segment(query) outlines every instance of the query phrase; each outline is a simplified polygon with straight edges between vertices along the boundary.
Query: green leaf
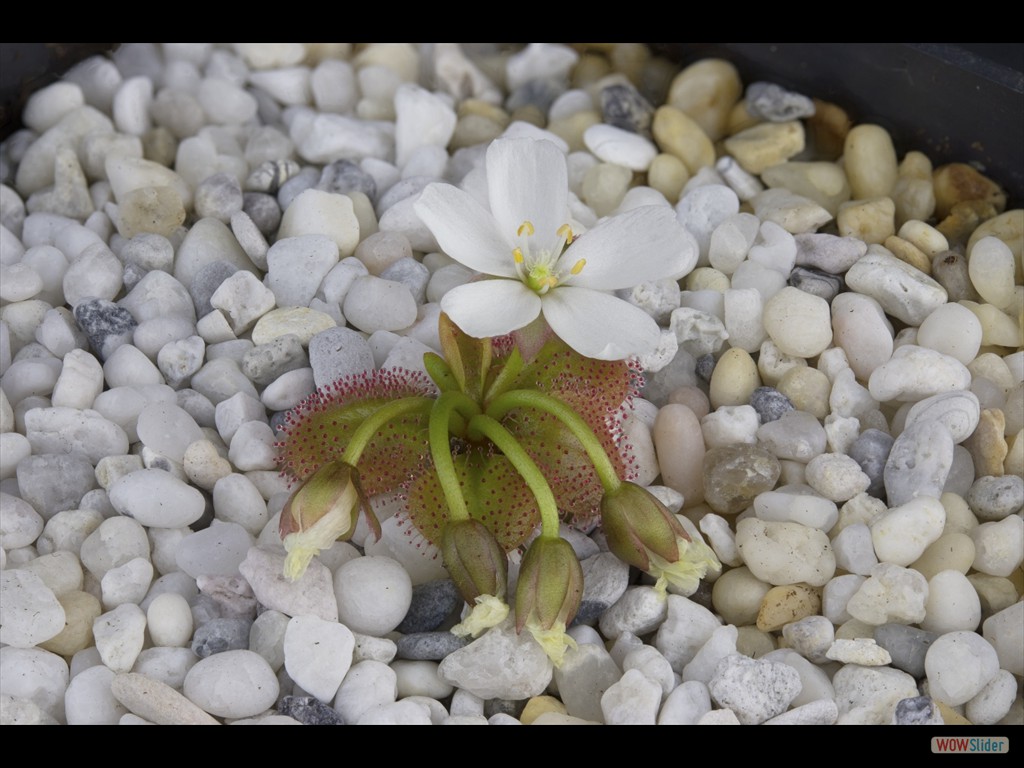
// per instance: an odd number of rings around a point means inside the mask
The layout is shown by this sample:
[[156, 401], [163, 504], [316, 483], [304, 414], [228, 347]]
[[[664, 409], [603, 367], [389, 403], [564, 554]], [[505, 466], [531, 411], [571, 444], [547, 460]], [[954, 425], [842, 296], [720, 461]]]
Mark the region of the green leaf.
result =
[[478, 402], [482, 400], [484, 383], [492, 360], [492, 342], [490, 338], [479, 339], [466, 335], [446, 314], [442, 313], [439, 318], [439, 334], [442, 350], [453, 375], [463, 392]]
[[[534, 497], [520, 476], [505, 457], [485, 447], [470, 447], [454, 457], [455, 468], [466, 500], [470, 517], [483, 523], [491, 532], [506, 552], [519, 546], [529, 537], [539, 524], [540, 516]], [[443, 492], [435, 472], [431, 469], [417, 476], [410, 484], [408, 491], [408, 514], [414, 525], [428, 541], [438, 544], [449, 515]]]

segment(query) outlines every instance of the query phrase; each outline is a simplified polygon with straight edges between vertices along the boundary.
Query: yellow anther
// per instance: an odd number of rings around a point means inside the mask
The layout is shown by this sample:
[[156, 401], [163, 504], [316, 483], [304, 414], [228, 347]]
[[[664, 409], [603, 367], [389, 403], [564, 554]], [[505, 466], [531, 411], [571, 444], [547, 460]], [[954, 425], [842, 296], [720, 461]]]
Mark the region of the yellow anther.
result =
[[524, 257], [521, 249], [517, 247], [518, 248], [513, 249], [513, 254], [514, 260], [516, 264], [522, 264], [524, 261]]
[[564, 237], [567, 243], [572, 241], [574, 237], [573, 232], [569, 224], [567, 223], [561, 226], [556, 232], [557, 235]]
[[572, 275], [577, 275], [581, 273], [586, 263], [586, 259], [579, 259], [573, 266], [570, 271]]
[[555, 287], [558, 283], [557, 278], [553, 276], [549, 276], [545, 281], [549, 287]]
[[535, 228], [530, 221], [526, 220], [519, 227], [517, 231], [517, 236], [522, 236], [525, 232], [528, 236], [532, 236], [535, 232]]

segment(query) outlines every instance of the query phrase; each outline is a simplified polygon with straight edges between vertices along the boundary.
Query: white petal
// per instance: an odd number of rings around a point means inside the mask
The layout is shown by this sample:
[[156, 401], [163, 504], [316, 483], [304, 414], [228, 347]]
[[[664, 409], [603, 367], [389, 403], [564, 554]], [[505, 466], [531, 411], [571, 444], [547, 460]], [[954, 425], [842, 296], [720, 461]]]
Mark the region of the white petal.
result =
[[560, 286], [542, 297], [544, 316], [553, 331], [576, 351], [588, 357], [606, 360], [617, 360], [649, 353], [656, 347], [660, 338], [660, 331], [656, 322], [642, 310], [609, 294], [582, 288]]
[[443, 296], [440, 303], [441, 309], [468, 335], [479, 338], [499, 336], [521, 328], [535, 319], [541, 311], [541, 302], [538, 296], [517, 280], [495, 279], [477, 281], [455, 287]]
[[491, 275], [512, 277], [516, 275], [511, 242], [500, 234], [493, 216], [469, 194], [449, 184], [435, 183], [427, 186], [414, 204], [415, 212], [432, 233], [443, 250], [452, 258], [473, 270]]
[[530, 221], [536, 233], [530, 245], [536, 249], [552, 249], [558, 240], [557, 231], [567, 220], [568, 179], [565, 156], [553, 143], [544, 140], [524, 139], [500, 139], [493, 141], [487, 151], [486, 166], [491, 210], [501, 231], [511, 238], [524, 221]]
[[643, 206], [607, 219], [582, 235], [564, 252], [556, 268], [564, 274], [582, 259], [586, 261], [581, 271], [565, 280], [567, 284], [601, 290], [618, 290], [665, 278], [678, 278], [688, 273], [696, 264], [698, 253], [695, 241], [680, 225], [673, 209], [663, 206]]

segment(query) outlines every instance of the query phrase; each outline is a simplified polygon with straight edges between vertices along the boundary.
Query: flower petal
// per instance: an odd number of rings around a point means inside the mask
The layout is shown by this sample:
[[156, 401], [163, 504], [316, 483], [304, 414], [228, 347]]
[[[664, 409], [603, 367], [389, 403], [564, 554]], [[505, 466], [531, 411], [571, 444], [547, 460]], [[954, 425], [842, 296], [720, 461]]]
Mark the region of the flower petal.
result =
[[486, 164], [490, 207], [502, 233], [511, 238], [525, 221], [530, 221], [536, 233], [531, 243], [532, 248], [552, 250], [560, 240], [557, 231], [567, 220], [568, 179], [565, 155], [550, 141], [530, 139], [500, 139], [493, 142], [487, 150]]
[[511, 242], [499, 232], [495, 219], [476, 199], [462, 190], [449, 184], [436, 183], [427, 185], [414, 205], [415, 212], [430, 230], [445, 253], [471, 269], [487, 274], [511, 278], [516, 275]]
[[579, 237], [563, 254], [556, 268], [564, 275], [582, 259], [586, 263], [578, 274], [566, 276], [565, 283], [597, 290], [617, 290], [665, 278], [677, 279], [691, 271], [697, 262], [698, 250], [695, 240], [680, 225], [673, 209], [666, 206], [643, 206], [605, 220]]
[[527, 325], [538, 316], [541, 310], [541, 299], [518, 280], [494, 279], [477, 281], [458, 286], [447, 292], [441, 299], [441, 309], [467, 334], [478, 338], [500, 336]]
[[573, 286], [559, 286], [543, 297], [543, 314], [554, 332], [575, 350], [584, 356], [605, 360], [617, 360], [648, 353], [656, 347], [660, 339], [660, 331], [656, 322], [644, 311], [609, 294]]

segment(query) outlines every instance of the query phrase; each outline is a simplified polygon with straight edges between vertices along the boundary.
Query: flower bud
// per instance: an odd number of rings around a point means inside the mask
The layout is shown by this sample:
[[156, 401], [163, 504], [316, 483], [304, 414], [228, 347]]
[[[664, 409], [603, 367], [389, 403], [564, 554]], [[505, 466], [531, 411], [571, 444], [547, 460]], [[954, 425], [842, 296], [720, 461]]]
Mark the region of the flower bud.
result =
[[542, 646], [555, 664], [560, 664], [567, 647], [576, 645], [565, 633], [566, 627], [574, 619], [579, 608], [583, 592], [584, 580], [582, 568], [572, 546], [562, 538], [541, 536], [531, 544], [521, 563], [515, 603], [517, 632], [526, 627]]
[[701, 541], [691, 539], [674, 515], [646, 489], [633, 483], [623, 482], [619, 488], [604, 495], [601, 502], [602, 523], [609, 549], [623, 561], [649, 573], [657, 578], [656, 589], [664, 593], [670, 584], [678, 594], [686, 596], [693, 594], [708, 571], [718, 571], [722, 567], [713, 551]]
[[290, 497], [282, 511], [279, 531], [287, 553], [284, 569], [286, 577], [293, 581], [302, 576], [312, 558], [321, 550], [328, 549], [336, 540], [347, 540], [355, 531], [358, 513], [361, 507], [374, 519], [361, 492], [356, 468], [342, 461], [335, 461], [323, 465], [307, 479]]
[[470, 518], [446, 522], [443, 532], [440, 549], [445, 567], [467, 603], [473, 603], [480, 595], [491, 595], [503, 600], [507, 590], [507, 556], [490, 530], [480, 521]]

